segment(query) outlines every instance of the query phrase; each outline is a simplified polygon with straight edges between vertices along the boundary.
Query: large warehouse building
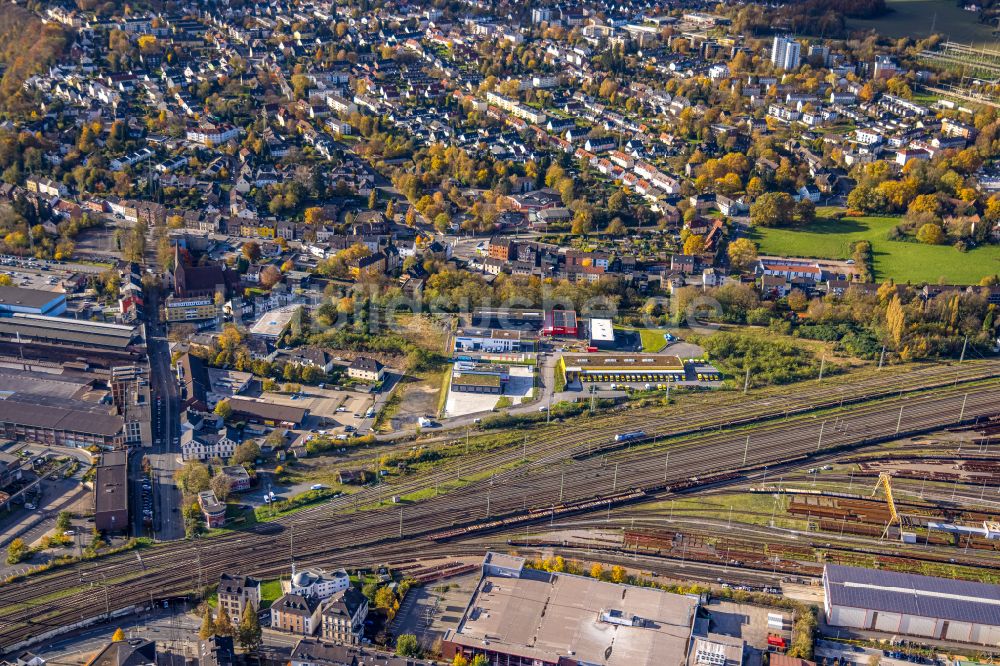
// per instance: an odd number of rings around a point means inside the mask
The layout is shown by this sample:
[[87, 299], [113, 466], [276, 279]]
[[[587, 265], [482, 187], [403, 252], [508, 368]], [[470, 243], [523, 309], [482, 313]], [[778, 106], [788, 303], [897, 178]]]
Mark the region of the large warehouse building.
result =
[[980, 645], [1000, 645], [1000, 586], [974, 582], [836, 565], [826, 565], [823, 578], [825, 594], [824, 608], [828, 624], [836, 626]]
[[55, 316], [63, 314], [66, 310], [66, 297], [65, 293], [11, 286], [0, 286], [0, 312], [7, 313], [19, 313]]
[[612, 381], [635, 382], [654, 382], [681, 381], [685, 379], [686, 373], [683, 361], [676, 356], [664, 355], [609, 355], [592, 353], [590, 354], [569, 354], [563, 356], [567, 382], [603, 382]]
[[[570, 666], [578, 664], [602, 664], [606, 666], [678, 666], [688, 662], [699, 604], [699, 597], [674, 594], [658, 589], [611, 583], [582, 576], [528, 569], [523, 558], [489, 552], [483, 563], [483, 574], [457, 628], [446, 633], [442, 645], [443, 655], [450, 661], [458, 652], [470, 659], [474, 655], [485, 654], [491, 663], [514, 666]], [[738, 643], [732, 650], [705, 636], [695, 646], [698, 656], [697, 665], [739, 666], [742, 662], [742, 644]]]

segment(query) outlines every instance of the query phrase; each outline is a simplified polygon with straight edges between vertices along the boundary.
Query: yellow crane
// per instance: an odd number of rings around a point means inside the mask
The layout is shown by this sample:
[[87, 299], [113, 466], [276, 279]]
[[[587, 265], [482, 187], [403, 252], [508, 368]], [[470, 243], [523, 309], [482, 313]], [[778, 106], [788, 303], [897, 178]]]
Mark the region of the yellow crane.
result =
[[891, 481], [892, 475], [888, 472], [880, 472], [878, 480], [872, 494], [872, 498], [876, 495], [880, 485], [884, 488], [885, 497], [890, 513], [890, 520], [886, 525], [881, 538], [884, 539], [887, 535], [890, 527], [895, 523], [902, 525], [894, 501]]

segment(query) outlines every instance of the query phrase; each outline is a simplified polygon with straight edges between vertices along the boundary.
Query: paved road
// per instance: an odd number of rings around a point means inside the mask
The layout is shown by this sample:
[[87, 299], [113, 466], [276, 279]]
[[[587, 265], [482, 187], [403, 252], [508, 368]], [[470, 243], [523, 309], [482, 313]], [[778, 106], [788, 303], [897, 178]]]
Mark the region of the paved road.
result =
[[[169, 649], [178, 654], [193, 657], [197, 654], [198, 633], [201, 621], [189, 604], [177, 605], [171, 604], [166, 608], [158, 601], [154, 610], [145, 609], [131, 616], [118, 618], [109, 623], [103, 622], [71, 633], [53, 642], [45, 644], [32, 651], [54, 666], [77, 666], [86, 661], [107, 644], [116, 629], [121, 628], [129, 639], [140, 638], [156, 641], [158, 650]], [[301, 637], [296, 635], [281, 633], [265, 627], [263, 631], [263, 644], [269, 647], [289, 649], [295, 645]]]
[[103, 622], [67, 635], [53, 642], [47, 643], [32, 651], [42, 657], [50, 664], [75, 666], [86, 661], [109, 642], [116, 628], [121, 628], [128, 638], [138, 637], [157, 641], [158, 648], [172, 646], [182, 654], [186, 645], [191, 655], [197, 643], [197, 632], [200, 626], [200, 620], [180, 609], [163, 609], [159, 603], [157, 610], [151, 614], [148, 610], [128, 617], [119, 618], [110, 623]]
[[[147, 342], [153, 399], [155, 405], [153, 429], [154, 437], [153, 446], [146, 452], [152, 467], [154, 495], [154, 528], [156, 537], [165, 540], [184, 538], [183, 518], [180, 511], [181, 495], [174, 480], [174, 474], [179, 467], [180, 403], [170, 358], [169, 346], [163, 328], [156, 321], [147, 324], [148, 337]], [[151, 315], [154, 319], [157, 311], [157, 295], [151, 297]]]

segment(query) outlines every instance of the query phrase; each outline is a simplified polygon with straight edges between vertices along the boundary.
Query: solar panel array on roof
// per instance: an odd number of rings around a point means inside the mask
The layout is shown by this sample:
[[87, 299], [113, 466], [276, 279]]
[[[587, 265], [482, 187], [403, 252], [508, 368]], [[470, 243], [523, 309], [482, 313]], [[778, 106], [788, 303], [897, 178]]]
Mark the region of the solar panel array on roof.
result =
[[825, 574], [830, 597], [828, 601], [831, 605], [907, 614], [915, 616], [987, 625], [1000, 626], [1000, 586], [974, 582], [838, 565], [827, 565]]

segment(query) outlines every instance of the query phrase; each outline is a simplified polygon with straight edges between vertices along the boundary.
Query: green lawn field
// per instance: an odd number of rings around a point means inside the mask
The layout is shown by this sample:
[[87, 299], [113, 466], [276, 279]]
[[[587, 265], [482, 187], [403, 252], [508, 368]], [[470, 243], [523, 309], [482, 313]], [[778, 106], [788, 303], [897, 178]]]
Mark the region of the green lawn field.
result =
[[870, 216], [837, 220], [821, 217], [806, 230], [766, 228], [754, 229], [750, 238], [758, 243], [760, 254], [831, 259], [850, 259], [850, 245], [857, 240], [867, 240], [872, 243], [876, 276], [879, 281], [891, 278], [898, 282], [937, 283], [942, 280], [946, 283], [977, 284], [982, 277], [1000, 272], [1000, 245], [985, 246], [963, 253], [949, 245], [933, 246], [917, 243], [886, 240], [888, 231], [899, 222], [899, 218]]
[[951, 0], [888, 0], [889, 13], [876, 19], [848, 19], [848, 28], [856, 30], [876, 30], [881, 36], [891, 38], [910, 37], [916, 39], [928, 37], [932, 32], [940, 34], [951, 40], [981, 47], [996, 48], [997, 38], [993, 36], [991, 26], [979, 22], [977, 14], [965, 11]]
[[655, 353], [660, 351], [667, 344], [665, 339], [663, 330], [651, 329], [640, 329], [639, 332], [643, 351], [647, 353]]

